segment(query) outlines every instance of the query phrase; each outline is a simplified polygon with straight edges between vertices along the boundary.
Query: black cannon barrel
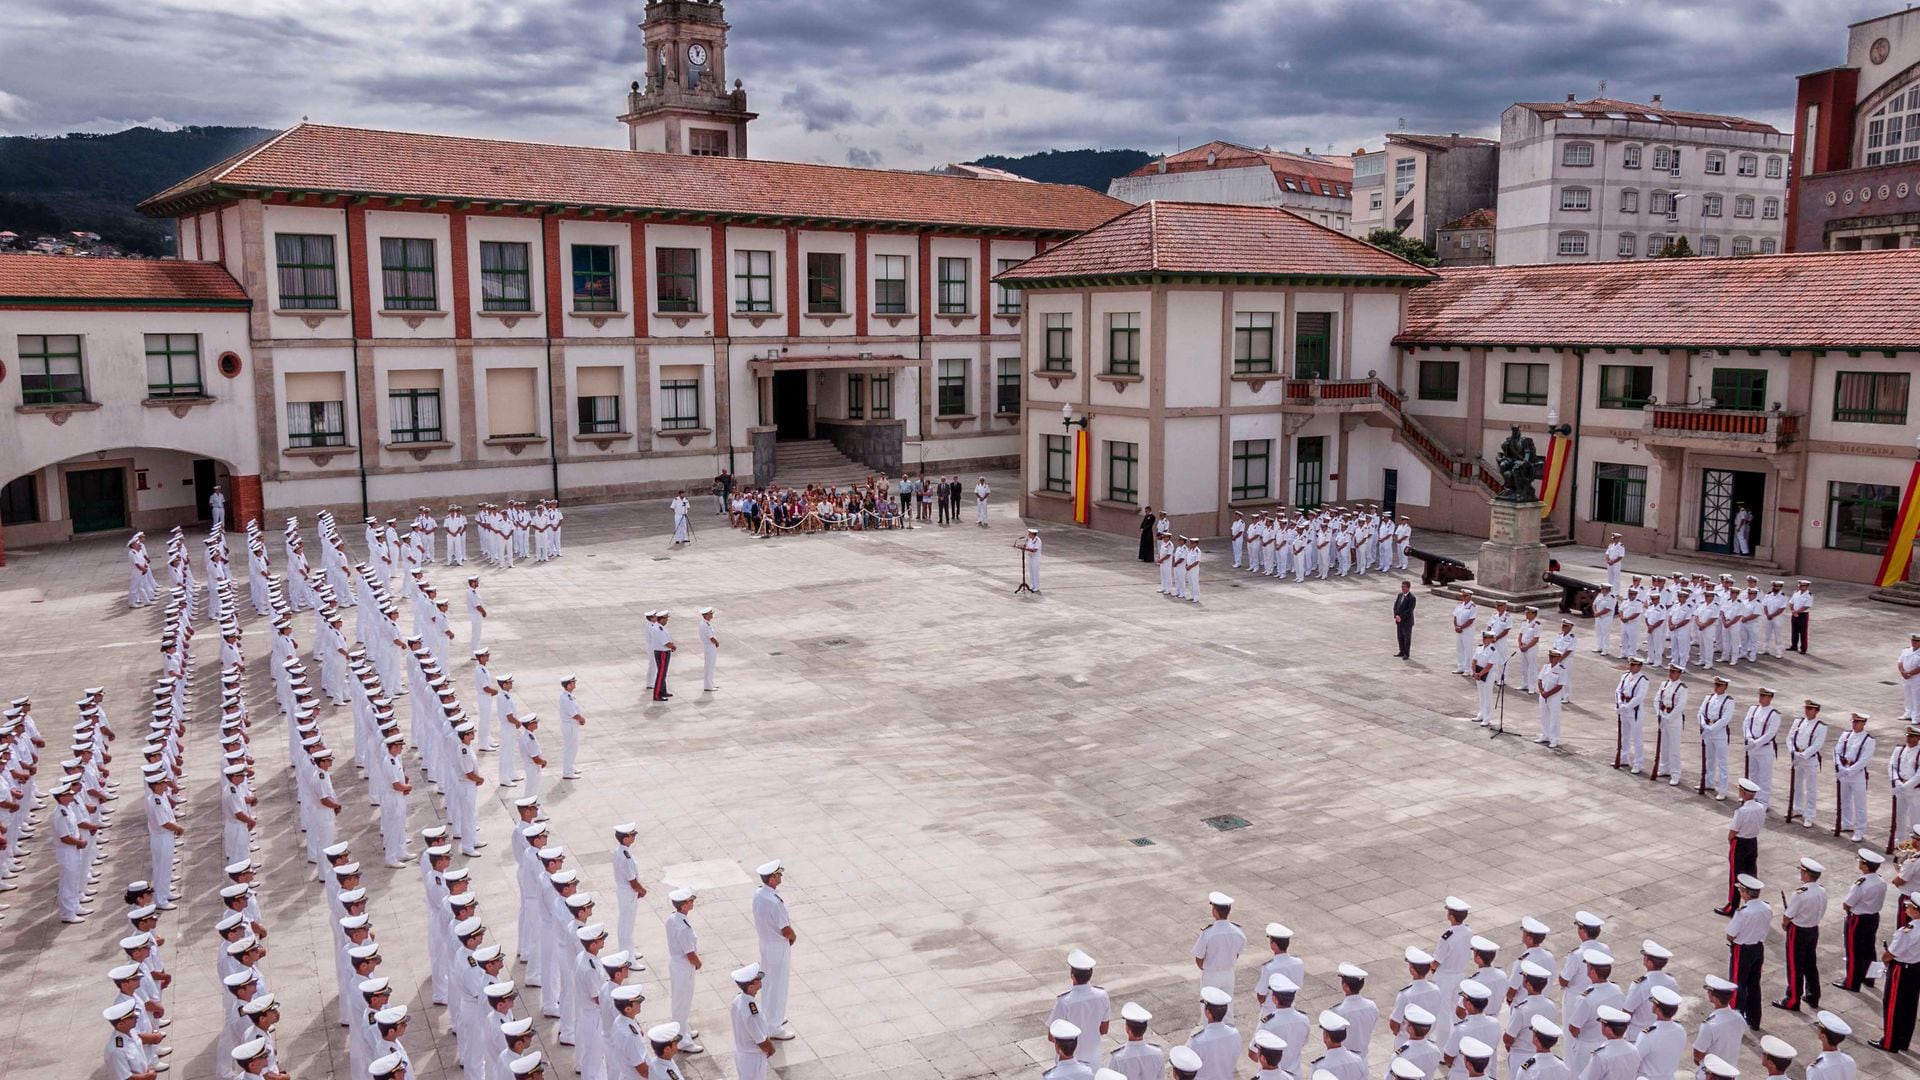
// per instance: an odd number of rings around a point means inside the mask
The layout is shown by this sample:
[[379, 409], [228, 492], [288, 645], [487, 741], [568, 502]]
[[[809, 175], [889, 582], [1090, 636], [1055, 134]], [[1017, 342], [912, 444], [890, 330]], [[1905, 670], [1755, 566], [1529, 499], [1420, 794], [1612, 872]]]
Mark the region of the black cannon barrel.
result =
[[1427, 586], [1452, 584], [1456, 582], [1474, 580], [1474, 572], [1464, 561], [1451, 557], [1408, 547], [1408, 555], [1423, 562], [1422, 584]]
[[1560, 587], [1562, 593], [1558, 610], [1562, 613], [1577, 613], [1586, 617], [1592, 617], [1592, 602], [1604, 585], [1583, 580], [1561, 573], [1548, 572], [1545, 576], [1546, 582]]

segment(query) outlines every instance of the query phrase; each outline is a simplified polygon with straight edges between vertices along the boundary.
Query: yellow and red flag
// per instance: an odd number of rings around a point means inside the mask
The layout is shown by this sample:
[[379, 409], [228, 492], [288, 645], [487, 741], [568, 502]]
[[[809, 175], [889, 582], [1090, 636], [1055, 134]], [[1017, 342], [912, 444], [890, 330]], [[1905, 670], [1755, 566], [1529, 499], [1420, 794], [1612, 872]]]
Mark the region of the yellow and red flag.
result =
[[1075, 431], [1075, 449], [1073, 507], [1073, 520], [1078, 524], [1087, 524], [1090, 516], [1091, 486], [1090, 480], [1091, 470], [1090, 435], [1084, 426]]
[[1553, 435], [1550, 439], [1544, 462], [1541, 484], [1541, 499], [1543, 503], [1542, 518], [1550, 516], [1556, 508], [1558, 498], [1561, 491], [1569, 457], [1571, 440], [1567, 436]]
[[1906, 576], [1916, 535], [1920, 530], [1920, 462], [1916, 462], [1906, 484], [1890, 539], [1875, 579], [1876, 585], [1883, 588], [1901, 582]]

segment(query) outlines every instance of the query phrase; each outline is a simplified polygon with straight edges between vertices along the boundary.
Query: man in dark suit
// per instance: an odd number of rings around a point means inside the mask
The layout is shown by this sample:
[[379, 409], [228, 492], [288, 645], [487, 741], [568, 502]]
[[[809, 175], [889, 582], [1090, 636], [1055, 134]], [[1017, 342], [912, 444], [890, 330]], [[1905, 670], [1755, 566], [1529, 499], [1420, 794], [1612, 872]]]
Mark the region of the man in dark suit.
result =
[[1403, 660], [1408, 659], [1414, 622], [1415, 597], [1411, 591], [1410, 581], [1403, 580], [1393, 602], [1393, 613], [1398, 649], [1397, 656]]

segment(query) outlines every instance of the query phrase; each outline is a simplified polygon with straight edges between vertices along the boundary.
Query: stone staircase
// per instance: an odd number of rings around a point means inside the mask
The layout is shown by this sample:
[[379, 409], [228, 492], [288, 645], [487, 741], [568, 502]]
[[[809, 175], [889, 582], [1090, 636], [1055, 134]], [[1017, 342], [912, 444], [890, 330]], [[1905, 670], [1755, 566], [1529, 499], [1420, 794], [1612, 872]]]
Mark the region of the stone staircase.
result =
[[780, 440], [775, 445], [775, 483], [788, 487], [800, 487], [810, 484], [846, 486], [866, 480], [874, 470], [842, 454], [828, 439]]

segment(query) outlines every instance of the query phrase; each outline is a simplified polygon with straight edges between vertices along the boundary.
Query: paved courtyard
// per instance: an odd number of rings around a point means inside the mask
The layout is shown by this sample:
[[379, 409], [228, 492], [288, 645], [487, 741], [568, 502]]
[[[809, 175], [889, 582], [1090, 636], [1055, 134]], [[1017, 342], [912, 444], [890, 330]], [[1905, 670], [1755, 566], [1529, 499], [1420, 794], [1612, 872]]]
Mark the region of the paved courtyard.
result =
[[[1413, 662], [1394, 659], [1388, 601], [1399, 575], [1293, 585], [1232, 575], [1212, 544], [1199, 606], [1163, 599], [1129, 539], [1047, 529], [1042, 595], [1016, 597], [1018, 520], [1002, 497], [992, 525], [759, 540], [726, 529], [700, 505], [695, 544], [671, 550], [664, 503], [569, 510], [565, 558], [483, 575], [496, 673], [516, 673], [525, 705], [551, 716], [564, 672], [577, 672], [588, 727], [580, 782], [549, 781], [550, 828], [611, 915], [610, 825], [634, 818], [649, 893], [638, 922], [648, 1023], [664, 1020], [666, 884], [693, 884], [704, 961], [693, 1017], [710, 1052], [683, 1060], [688, 1078], [732, 1077], [725, 972], [753, 958], [751, 867], [779, 855], [795, 927], [793, 1041], [777, 1045], [780, 1077], [1036, 1077], [1051, 1057], [1042, 1029], [1071, 947], [1087, 949], [1115, 1003], [1136, 999], [1153, 1011], [1156, 1041], [1183, 1042], [1200, 1012], [1189, 950], [1213, 888], [1232, 894], [1253, 941], [1240, 966], [1241, 1035], [1268, 920], [1289, 923], [1309, 975], [1299, 1003], [1310, 1016], [1337, 999], [1336, 964], [1360, 963], [1384, 1015], [1406, 977], [1400, 951], [1438, 936], [1447, 893], [1473, 903], [1472, 927], [1513, 954], [1525, 914], [1550, 923], [1555, 955], [1567, 954], [1575, 909], [1601, 913], [1627, 979], [1642, 937], [1673, 948], [1689, 1033], [1705, 1012], [1700, 979], [1727, 966], [1719, 916], [1730, 806], [1693, 795], [1697, 750], [1678, 789], [1611, 770], [1612, 720], [1597, 707], [1615, 666], [1583, 651], [1560, 754], [1529, 743], [1535, 708], [1510, 699], [1507, 719], [1524, 737], [1494, 739], [1468, 722], [1469, 687], [1454, 675], [1446, 599], [1421, 594]], [[54, 917], [51, 829], [44, 825], [0, 923], [0, 1073], [15, 1080], [99, 1076], [115, 940], [125, 929], [117, 886], [148, 871], [129, 737], [155, 667], [158, 610], [127, 611], [122, 537], [11, 554], [0, 576], [0, 699], [31, 693], [43, 730], [62, 734], [79, 687], [100, 682], [121, 737], [114, 769], [123, 794], [93, 919], [65, 926]], [[262, 894], [283, 1063], [297, 1080], [349, 1076], [323, 897], [299, 856], [280, 719], [258, 663], [251, 672], [261, 805]], [[1811, 655], [1732, 669], [1741, 707], [1761, 680], [1778, 686], [1784, 712], [1813, 695], [1834, 721], [1861, 706], [1878, 717], [1870, 834], [1885, 837], [1884, 760], [1901, 706], [1890, 668], [1919, 614], [1866, 601], [1863, 587], [1818, 582]], [[210, 1077], [221, 1014], [211, 942], [220, 870], [209, 690], [191, 744], [184, 894], [162, 924], [173, 982], [172, 1078]], [[362, 861], [395, 1000], [430, 1018], [406, 1037], [420, 1077], [459, 1076], [444, 1011], [429, 1006], [419, 874], [379, 868], [378, 835], [352, 768], [341, 766], [342, 832]], [[1851, 847], [1822, 829], [1780, 828], [1776, 815], [1760, 845], [1770, 897], [1804, 854], [1830, 867], [1823, 978], [1838, 970], [1838, 899], [1852, 879]], [[483, 757], [486, 853], [471, 863], [491, 940], [512, 945], [517, 909], [504, 800]], [[646, 702], [640, 611], [669, 606], [682, 650], [671, 704]], [[1853, 1023], [1863, 1077], [1913, 1076], [1917, 1061], [1873, 1051], [1879, 997], [1827, 989], [1824, 1004]], [[692, 621], [710, 603], [723, 644], [718, 694], [701, 695]], [[1808, 1016], [1767, 1009], [1767, 1029], [1813, 1055]], [[1786, 973], [1776, 929], [1763, 986], [1777, 998]], [[410, 803], [412, 829], [441, 819], [418, 785]], [[1384, 1022], [1373, 1040], [1369, 1074], [1381, 1075], [1392, 1047]], [[345, 710], [324, 714], [330, 745], [351, 746]], [[248, 610], [248, 656], [264, 657], [266, 629]], [[1572, 573], [1600, 564], [1594, 550], [1558, 551]], [[211, 679], [219, 643], [203, 633], [200, 678]], [[1415, 544], [1469, 552], [1474, 541], [1422, 535]], [[1756, 1036], [1741, 1051], [1743, 1075], [1761, 1075]], [[547, 1020], [536, 1046], [570, 1063]], [[460, 612], [454, 572], [430, 572]], [[1221, 814], [1249, 824], [1220, 832], [1203, 820]], [[468, 664], [457, 663], [455, 687], [469, 699]], [[1820, 811], [1831, 822], [1830, 771]]]

